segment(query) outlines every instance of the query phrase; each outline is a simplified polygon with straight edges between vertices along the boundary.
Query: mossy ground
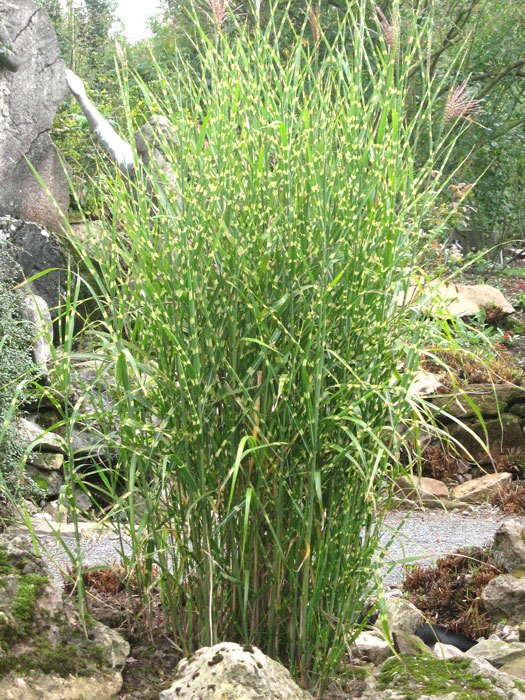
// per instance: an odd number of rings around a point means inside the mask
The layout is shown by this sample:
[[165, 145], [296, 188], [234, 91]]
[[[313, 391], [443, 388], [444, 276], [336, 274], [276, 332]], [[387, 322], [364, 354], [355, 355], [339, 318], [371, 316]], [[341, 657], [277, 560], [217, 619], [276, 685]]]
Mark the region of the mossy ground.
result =
[[447, 661], [427, 656], [402, 656], [394, 657], [386, 661], [382, 668], [378, 678], [379, 689], [402, 690], [407, 700], [418, 700], [423, 694], [439, 696], [444, 696], [452, 692], [456, 693], [455, 700], [501, 700], [501, 696], [494, 691], [492, 682], [488, 679], [468, 672], [472, 659], [463, 659]]

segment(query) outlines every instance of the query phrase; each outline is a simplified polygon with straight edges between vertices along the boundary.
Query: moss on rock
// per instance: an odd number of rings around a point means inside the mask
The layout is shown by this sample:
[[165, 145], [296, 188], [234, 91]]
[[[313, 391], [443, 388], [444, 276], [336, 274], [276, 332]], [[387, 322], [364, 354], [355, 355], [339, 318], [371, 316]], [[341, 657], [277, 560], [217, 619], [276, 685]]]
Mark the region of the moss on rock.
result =
[[37, 574], [28, 574], [19, 577], [19, 585], [17, 593], [13, 601], [12, 608], [12, 614], [16, 619], [21, 621], [24, 627], [28, 629], [32, 621], [37, 598], [38, 594], [44, 585], [48, 582], [48, 578]]
[[95, 645], [84, 643], [82, 639], [74, 643], [62, 643], [52, 646], [46, 638], [42, 637], [33, 641], [34, 645], [29, 652], [20, 654], [6, 654], [0, 658], [0, 679], [11, 673], [18, 675], [26, 675], [32, 671], [40, 671], [46, 674], [54, 674], [64, 677], [71, 675], [88, 677], [95, 674], [98, 668], [103, 665], [104, 655], [102, 648]]
[[480, 700], [501, 700], [501, 694], [496, 693], [492, 682], [483, 676], [468, 672], [471, 664], [471, 659], [446, 660], [425, 656], [410, 656], [402, 655], [387, 660], [382, 666], [378, 678], [378, 687], [382, 690], [389, 689], [402, 691], [406, 700], [418, 700], [422, 695], [445, 696], [453, 692], [455, 700], [471, 700], [475, 697]]

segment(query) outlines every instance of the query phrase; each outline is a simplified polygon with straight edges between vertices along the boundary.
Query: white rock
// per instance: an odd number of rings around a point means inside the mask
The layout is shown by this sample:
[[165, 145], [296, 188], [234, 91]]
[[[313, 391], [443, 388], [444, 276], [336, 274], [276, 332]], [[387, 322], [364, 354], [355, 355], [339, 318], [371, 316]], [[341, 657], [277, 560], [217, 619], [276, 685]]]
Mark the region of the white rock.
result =
[[33, 358], [36, 365], [45, 371], [47, 371], [46, 363], [50, 360], [52, 355], [51, 344], [53, 341], [53, 328], [51, 315], [47, 303], [41, 296], [35, 295], [26, 295], [19, 301], [21, 314], [22, 318], [33, 325], [35, 329], [35, 339], [33, 343]]
[[367, 660], [377, 665], [379, 665], [390, 656], [394, 653], [392, 649], [378, 631], [363, 630], [350, 646], [350, 651], [353, 657], [357, 659]]
[[174, 682], [170, 688], [160, 693], [159, 700], [263, 700], [312, 700], [312, 696], [306, 691], [301, 689], [292, 679], [288, 671], [280, 664], [266, 656], [257, 648], [249, 645], [241, 646], [237, 644], [225, 642], [214, 646], [201, 648], [190, 659], [183, 659], [176, 668]]
[[432, 648], [432, 654], [438, 658], [445, 659], [460, 658], [464, 656], [464, 652], [452, 645], [446, 644], [436, 643]]
[[510, 643], [503, 641], [496, 637], [496, 639], [489, 639], [478, 643], [466, 652], [466, 656], [479, 659], [484, 659], [497, 668], [509, 662], [519, 658], [525, 659], [525, 643], [515, 642]]
[[[417, 629], [424, 621], [424, 617], [423, 613], [407, 600], [401, 597], [395, 597], [385, 600], [386, 614], [390, 633], [397, 632], [403, 632], [407, 634], [414, 634]], [[374, 626], [380, 631], [382, 631], [382, 623], [379, 617]]]
[[18, 438], [25, 449], [33, 444], [43, 451], [48, 452], [55, 452], [64, 453], [63, 442], [59, 435], [52, 432], [46, 432], [39, 426], [35, 423], [24, 418], [20, 417], [15, 420], [15, 428]]

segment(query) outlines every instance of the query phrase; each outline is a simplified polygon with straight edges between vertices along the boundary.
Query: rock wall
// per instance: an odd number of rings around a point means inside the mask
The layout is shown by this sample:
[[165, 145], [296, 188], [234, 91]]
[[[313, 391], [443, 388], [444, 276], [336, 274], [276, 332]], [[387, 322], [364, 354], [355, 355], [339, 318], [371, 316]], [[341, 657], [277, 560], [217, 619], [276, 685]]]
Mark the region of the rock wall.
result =
[[[56, 35], [46, 12], [31, 0], [0, 0], [0, 29], [11, 41], [10, 48], [19, 65], [15, 72], [0, 62], [0, 214], [38, 223], [52, 230], [61, 230], [62, 218], [58, 209], [67, 213], [69, 202], [69, 190], [67, 178], [50, 136], [50, 132], [57, 109], [69, 93], [65, 79], [63, 62], [60, 57]], [[34, 167], [44, 182], [49, 194], [43, 189], [27, 161]], [[54, 205], [49, 195], [56, 201]]]

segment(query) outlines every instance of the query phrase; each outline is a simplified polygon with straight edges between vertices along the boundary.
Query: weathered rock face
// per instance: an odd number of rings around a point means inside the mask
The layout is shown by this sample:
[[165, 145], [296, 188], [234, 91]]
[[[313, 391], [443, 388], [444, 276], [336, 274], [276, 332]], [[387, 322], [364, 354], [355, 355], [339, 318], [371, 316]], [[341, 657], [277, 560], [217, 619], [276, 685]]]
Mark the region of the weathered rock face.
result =
[[261, 700], [311, 700], [312, 696], [297, 685], [292, 679], [288, 671], [280, 664], [266, 656], [258, 649], [249, 645], [243, 646], [232, 643], [223, 643], [200, 649], [189, 659], [184, 659], [179, 663], [175, 672], [175, 680], [171, 688], [162, 692], [158, 700], [199, 700], [204, 697], [208, 700]]
[[524, 663], [525, 661], [525, 644], [518, 642], [509, 643], [496, 639], [487, 639], [480, 642], [466, 652], [466, 655], [475, 658], [481, 658], [487, 660], [494, 666], [498, 668], [509, 662], [519, 659]]
[[13, 54], [19, 62], [19, 68], [15, 73], [5, 65], [0, 66], [0, 215], [7, 214], [28, 221], [34, 221], [53, 230], [60, 230], [62, 223], [61, 216], [27, 164], [26, 158], [37, 171], [60, 209], [66, 213], [69, 202], [69, 189], [66, 177], [50, 136], [50, 132], [57, 109], [69, 93], [65, 79], [63, 62], [60, 58], [56, 35], [46, 12], [31, 0], [0, 0], [0, 19], [5, 33], [11, 40]]
[[505, 574], [497, 577], [491, 580], [482, 592], [481, 599], [488, 613], [496, 620], [502, 619], [513, 620], [520, 622], [525, 619], [525, 578], [516, 576], [509, 574]]
[[469, 503], [474, 503], [486, 500], [490, 500], [502, 487], [511, 482], [511, 474], [505, 472], [501, 473], [489, 474], [460, 484], [452, 489], [452, 495], [455, 499]]
[[36, 700], [40, 698], [63, 700], [108, 700], [120, 691], [122, 684], [120, 669], [129, 653], [129, 645], [115, 632], [98, 623], [91, 629], [92, 639], [86, 639], [77, 612], [69, 602], [63, 601], [59, 585], [50, 578], [45, 563], [33, 553], [29, 539], [0, 534], [0, 657], [2, 661], [0, 672], [0, 698], [14, 700]]
[[65, 271], [68, 265], [68, 255], [57, 238], [40, 225], [23, 221], [6, 216], [0, 216], [0, 258], [5, 246], [5, 252], [15, 264], [16, 268], [15, 282], [21, 282], [47, 270], [52, 270], [31, 282], [31, 287], [35, 294], [39, 295], [51, 311], [52, 315], [56, 315], [55, 311], [60, 301], [64, 297], [66, 290], [66, 276]]
[[503, 522], [495, 535], [494, 542], [491, 552], [491, 556], [495, 563], [503, 567], [508, 572], [512, 572], [519, 569], [525, 569], [525, 531], [521, 524], [518, 520], [510, 520]]

